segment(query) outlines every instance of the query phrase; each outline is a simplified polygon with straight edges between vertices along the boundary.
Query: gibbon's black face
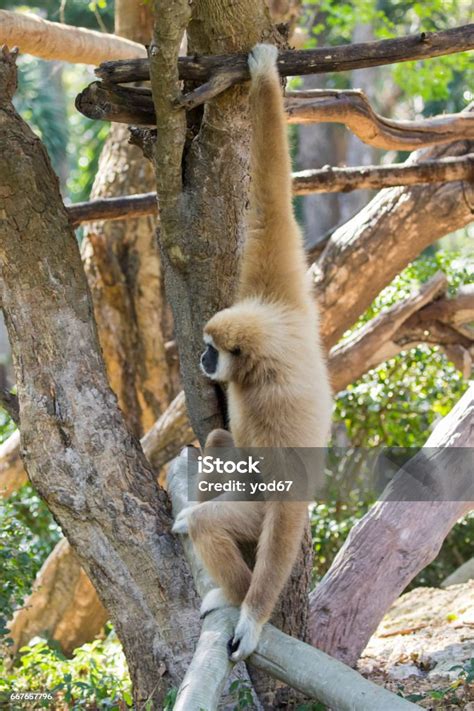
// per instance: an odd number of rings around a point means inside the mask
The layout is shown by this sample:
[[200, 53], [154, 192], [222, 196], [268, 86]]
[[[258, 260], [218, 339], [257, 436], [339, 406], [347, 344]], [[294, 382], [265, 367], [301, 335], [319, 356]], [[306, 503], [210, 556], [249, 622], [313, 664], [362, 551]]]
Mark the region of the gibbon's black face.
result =
[[218, 363], [219, 353], [217, 349], [210, 343], [208, 343], [206, 349], [201, 357], [201, 365], [204, 372], [209, 376], [213, 376], [216, 372]]

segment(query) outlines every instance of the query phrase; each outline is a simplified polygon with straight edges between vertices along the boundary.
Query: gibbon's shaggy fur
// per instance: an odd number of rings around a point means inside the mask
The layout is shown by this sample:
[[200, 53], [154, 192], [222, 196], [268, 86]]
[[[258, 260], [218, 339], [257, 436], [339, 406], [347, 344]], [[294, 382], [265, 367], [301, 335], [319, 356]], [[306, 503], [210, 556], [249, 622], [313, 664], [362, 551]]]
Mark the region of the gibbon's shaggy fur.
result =
[[[250, 223], [242, 261], [236, 305], [216, 313], [205, 326], [204, 337], [207, 348], [201, 359], [202, 368], [209, 378], [227, 383], [231, 435], [220, 429], [210, 434], [205, 446], [269, 447], [325, 447], [329, 431], [331, 410], [330, 386], [319, 338], [317, 312], [306, 273], [306, 263], [301, 234], [292, 211], [291, 169], [281, 88], [276, 66], [277, 50], [273, 45], [256, 45], [248, 58], [251, 78], [250, 100], [252, 127], [252, 174]], [[233, 662], [245, 658], [256, 649], [262, 626], [269, 618], [294, 565], [307, 519], [307, 504], [303, 502], [232, 502], [226, 494], [184, 509], [175, 521], [174, 532], [188, 533], [211, 576], [219, 586], [205, 596], [201, 610], [203, 615], [221, 606], [238, 605], [242, 611], [230, 646]], [[237, 543], [257, 543], [255, 567], [251, 571], [242, 556]]]

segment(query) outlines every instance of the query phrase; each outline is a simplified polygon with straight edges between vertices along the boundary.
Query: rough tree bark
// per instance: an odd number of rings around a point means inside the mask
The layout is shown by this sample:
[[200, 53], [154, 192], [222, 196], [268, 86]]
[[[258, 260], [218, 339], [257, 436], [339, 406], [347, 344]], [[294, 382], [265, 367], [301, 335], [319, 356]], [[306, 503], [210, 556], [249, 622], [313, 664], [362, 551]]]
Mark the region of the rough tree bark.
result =
[[78, 247], [69, 223], [46, 152], [37, 138], [15, 112], [11, 102], [17, 79], [12, 56], [5, 52], [0, 63], [0, 211], [3, 216], [2, 239], [0, 247], [1, 299], [13, 352], [20, 408], [22, 455], [30, 478], [62, 527], [111, 616], [124, 648], [134, 686], [135, 703], [139, 708], [148, 698], [158, 709], [169, 684], [178, 684], [190, 659], [198, 627], [197, 599], [179, 541], [171, 533], [167, 495], [157, 484], [136, 440], [127, 431], [113, 394], [109, 388], [95, 330], [91, 304]]
[[348, 538], [336, 557], [329, 571], [310, 596], [311, 617], [310, 622], [311, 640], [314, 645], [349, 665], [354, 665], [386, 611], [415, 575], [434, 559], [451, 527], [474, 507], [474, 489], [471, 481], [462, 494], [454, 492], [456, 479], [461, 473], [456, 470], [456, 448], [472, 448], [474, 444], [474, 386], [471, 386], [455, 407], [437, 426], [425, 444], [425, 448], [433, 448], [431, 455], [431, 473], [442, 477], [438, 483], [445, 493], [452, 493], [455, 500], [411, 501], [406, 499], [406, 479], [399, 474], [382, 497], [351, 531]]

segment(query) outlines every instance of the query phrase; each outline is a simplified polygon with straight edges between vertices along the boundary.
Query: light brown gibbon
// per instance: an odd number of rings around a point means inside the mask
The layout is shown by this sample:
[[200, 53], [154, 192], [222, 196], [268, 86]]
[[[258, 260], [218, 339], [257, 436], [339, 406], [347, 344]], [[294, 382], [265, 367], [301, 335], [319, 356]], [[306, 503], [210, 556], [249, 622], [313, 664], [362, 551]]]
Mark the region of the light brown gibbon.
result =
[[[249, 228], [243, 254], [237, 299], [234, 305], [215, 314], [203, 329], [207, 347], [201, 359], [202, 369], [209, 378], [226, 383], [231, 434], [221, 430], [214, 430], [207, 439], [206, 448], [220, 446], [251, 447], [325, 447], [328, 437], [332, 405], [328, 374], [320, 343], [317, 311], [308, 278], [302, 237], [292, 211], [291, 168], [281, 88], [276, 64], [277, 48], [260, 43], [250, 53], [248, 61], [251, 76], [250, 103], [252, 126], [251, 164], [252, 172]], [[218, 586], [205, 596], [201, 610], [203, 616], [217, 608], [230, 605], [240, 606], [240, 617], [230, 645], [230, 659], [239, 661], [255, 651], [263, 624], [268, 621], [296, 560], [308, 515], [307, 502], [260, 501], [252, 502], [234, 501], [225, 494], [189, 507], [178, 515], [173, 530], [178, 533], [188, 533], [205, 566]], [[252, 571], [242, 556], [238, 544], [256, 543], [255, 565]]]

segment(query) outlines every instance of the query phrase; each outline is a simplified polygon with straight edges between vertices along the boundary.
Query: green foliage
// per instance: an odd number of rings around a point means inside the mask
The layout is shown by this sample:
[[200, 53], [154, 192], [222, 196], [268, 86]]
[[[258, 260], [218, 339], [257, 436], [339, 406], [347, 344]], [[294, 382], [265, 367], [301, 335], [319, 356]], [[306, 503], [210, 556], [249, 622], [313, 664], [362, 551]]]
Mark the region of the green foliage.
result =
[[8, 438], [16, 429], [15, 424], [6, 411], [0, 408], [0, 444]]
[[[0, 707], [13, 693], [29, 692], [50, 692], [53, 696], [53, 701], [42, 700], [29, 702], [28, 709], [47, 708], [75, 711], [81, 709], [120, 711], [132, 707], [131, 689], [125, 659], [120, 645], [113, 630], [109, 632], [105, 640], [96, 640], [77, 649], [71, 659], [67, 659], [55, 646], [42, 640], [33, 641], [31, 645], [22, 649], [20, 660], [13, 669], [6, 669], [0, 661]], [[13, 711], [25, 708], [24, 703], [10, 702], [9, 708]]]
[[253, 709], [254, 707], [252, 692], [250, 685], [244, 679], [235, 679], [230, 685], [229, 690], [236, 703], [233, 711], [242, 711], [245, 709]]
[[[370, 24], [375, 39], [387, 39], [419, 32], [441, 31], [470, 21], [468, 4], [460, 0], [429, 0], [414, 3], [409, 0], [352, 0], [348, 2], [339, 2], [335, 0], [312, 0], [307, 4], [307, 20], [317, 11], [317, 20], [307, 45], [309, 47], [347, 43], [353, 41], [354, 28], [358, 25]], [[449, 102], [441, 110], [457, 111], [462, 109], [470, 98], [464, 95], [464, 89], [472, 84], [474, 69], [467, 52], [419, 61], [394, 64], [388, 70], [405, 97], [422, 97], [425, 103], [440, 101]], [[328, 77], [327, 85], [340, 89], [348, 85], [344, 74], [335, 74]]]
[[40, 567], [60, 536], [60, 532], [45, 505], [33, 491], [30, 486], [26, 486], [6, 500], [0, 499], [0, 567], [1, 571], [0, 602], [0, 637], [7, 634], [6, 622], [11, 619], [13, 613], [23, 602], [25, 597], [30, 593], [32, 584]]
[[0, 591], [0, 637], [7, 634], [6, 624], [11, 618], [14, 612], [22, 603], [26, 595], [30, 592], [31, 584], [37, 569], [35, 557], [30, 550], [29, 545], [33, 537], [30, 531], [16, 519], [12, 507], [0, 500], [0, 567], [2, 571]]

